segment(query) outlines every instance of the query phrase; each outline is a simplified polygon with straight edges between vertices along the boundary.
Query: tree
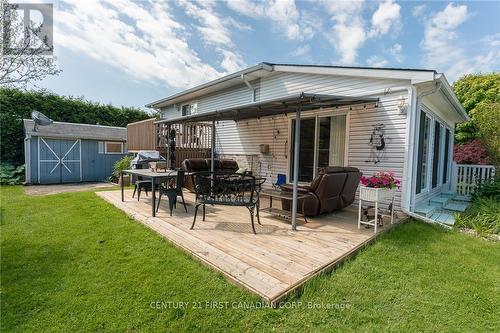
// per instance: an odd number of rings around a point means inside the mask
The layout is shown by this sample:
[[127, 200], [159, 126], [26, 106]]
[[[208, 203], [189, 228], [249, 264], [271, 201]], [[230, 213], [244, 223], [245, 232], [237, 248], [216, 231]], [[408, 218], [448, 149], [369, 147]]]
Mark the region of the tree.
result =
[[496, 102], [500, 102], [500, 73], [492, 73], [488, 74], [472, 74], [466, 75], [455, 82], [453, 86], [455, 93], [467, 112], [471, 117], [471, 121], [465, 122], [456, 126], [455, 139], [457, 143], [463, 143], [478, 138], [478, 129], [476, 121], [474, 118], [474, 111], [480, 103]]
[[33, 110], [39, 111], [56, 121], [124, 127], [129, 123], [150, 118], [154, 116], [136, 108], [126, 107], [116, 107], [88, 101], [82, 98], [64, 97], [45, 91], [29, 91], [12, 88], [0, 88], [0, 158], [2, 162], [10, 162], [16, 164], [24, 163], [23, 141], [24, 137], [23, 128], [23, 119], [29, 118]]
[[482, 102], [477, 104], [472, 113], [472, 115], [478, 129], [479, 137], [489, 153], [491, 161], [498, 169], [500, 166], [500, 103], [492, 103]]
[[[52, 39], [52, 27], [46, 26], [52, 23], [52, 8], [50, 4], [10, 4], [5, 0], [0, 0], [0, 4], [2, 31], [2, 35], [0, 39], [0, 51], [2, 55], [0, 62], [0, 85], [7, 86], [16, 86], [25, 87], [30, 83], [40, 80], [50, 75], [55, 75], [60, 72], [55, 63], [55, 58], [52, 54], [53, 50]], [[44, 22], [37, 24], [30, 20], [30, 7], [43, 10], [42, 14]], [[29, 15], [25, 18], [21, 19], [18, 14], [20, 9], [24, 10], [24, 15]], [[45, 23], [45, 19], [50, 22]]]

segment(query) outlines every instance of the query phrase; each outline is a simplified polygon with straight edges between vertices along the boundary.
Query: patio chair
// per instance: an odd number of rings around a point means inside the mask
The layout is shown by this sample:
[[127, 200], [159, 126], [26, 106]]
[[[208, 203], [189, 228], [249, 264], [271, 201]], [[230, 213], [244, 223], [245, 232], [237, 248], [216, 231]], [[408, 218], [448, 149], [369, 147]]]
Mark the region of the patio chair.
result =
[[[200, 172], [193, 175], [194, 181], [194, 187], [196, 196], [195, 211], [192, 225], [190, 229], [194, 228], [197, 216], [198, 209], [201, 205], [203, 209], [203, 221], [205, 221], [205, 205], [215, 205], [236, 206], [245, 207], [249, 210], [252, 229], [254, 234], [256, 234], [254, 223], [254, 214], [258, 201], [258, 197], [256, 193], [256, 181], [255, 177], [247, 174], [241, 174], [216, 171], [217, 172]], [[257, 222], [260, 224], [259, 217]]]
[[[165, 187], [159, 187], [159, 195], [156, 210], [157, 211], [159, 210], [160, 202], [163, 195], [167, 196], [169, 204], [170, 217], [172, 213], [174, 206], [176, 209], [177, 197], [179, 196], [181, 197], [184, 208], [187, 214], [187, 209], [184, 198], [182, 188], [183, 188], [185, 172], [182, 170], [178, 170], [175, 179], [175, 183], [173, 186], [168, 180]], [[168, 174], [170, 175], [174, 170]]]
[[151, 181], [149, 180], [140, 180], [140, 179], [135, 182], [134, 189], [132, 197], [133, 199], [137, 191], [137, 201], [139, 201], [141, 192], [142, 191], [144, 190], [146, 194], [147, 197], [148, 195], [148, 191], [151, 191], [151, 186], [152, 188]]

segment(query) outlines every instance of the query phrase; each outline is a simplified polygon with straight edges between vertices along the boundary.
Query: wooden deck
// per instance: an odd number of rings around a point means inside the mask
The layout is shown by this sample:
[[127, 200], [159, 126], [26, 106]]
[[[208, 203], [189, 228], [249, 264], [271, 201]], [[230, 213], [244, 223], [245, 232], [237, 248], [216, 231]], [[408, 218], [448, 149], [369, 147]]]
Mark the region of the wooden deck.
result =
[[[140, 201], [131, 198], [132, 191], [125, 192], [125, 202], [121, 202], [120, 191], [97, 192], [97, 195], [119, 208], [138, 221], [157, 232], [177, 246], [189, 252], [192, 256], [225, 275], [229, 280], [238, 284], [261, 296], [267, 302], [274, 303], [320, 272], [333, 267], [376, 237], [371, 229], [357, 229], [357, 210], [349, 209], [315, 218], [309, 218], [307, 224], [298, 219], [298, 232], [292, 232], [289, 224], [286, 220], [263, 213], [261, 215], [261, 225], [256, 224], [257, 236], [252, 233], [248, 210], [242, 207], [206, 206], [206, 221], [202, 222], [201, 213], [194, 230], [189, 230], [193, 217], [193, 195], [189, 193], [185, 195], [188, 205], [188, 214], [178, 205], [171, 218], [167, 212], [167, 201], [162, 199], [160, 210], [155, 218], [151, 217], [150, 197], [141, 197]], [[390, 228], [388, 220], [378, 234]], [[262, 206], [267, 206], [263, 201]]]

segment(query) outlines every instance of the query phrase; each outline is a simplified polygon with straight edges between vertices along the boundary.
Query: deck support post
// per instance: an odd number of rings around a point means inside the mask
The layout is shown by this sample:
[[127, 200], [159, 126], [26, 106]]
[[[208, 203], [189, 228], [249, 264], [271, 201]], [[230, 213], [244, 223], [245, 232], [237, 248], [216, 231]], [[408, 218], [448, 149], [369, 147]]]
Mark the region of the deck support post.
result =
[[215, 137], [216, 133], [215, 124], [215, 120], [212, 120], [212, 126], [211, 149], [211, 172], [214, 172], [215, 170], [214, 166], [215, 154], [215, 141], [216, 143]]
[[170, 124], [165, 127], [163, 127], [164, 131], [166, 128], [166, 133], [164, 133], [165, 146], [166, 150], [167, 167], [170, 169], [172, 167], [171, 164], [171, 153], [170, 136], [170, 132], [171, 126]]
[[292, 210], [291, 221], [292, 231], [296, 231], [296, 220], [297, 216], [298, 194], [299, 160], [300, 146], [300, 134], [301, 104], [299, 103], [296, 109], [295, 127], [294, 140], [294, 147], [293, 170], [293, 189], [292, 206]]

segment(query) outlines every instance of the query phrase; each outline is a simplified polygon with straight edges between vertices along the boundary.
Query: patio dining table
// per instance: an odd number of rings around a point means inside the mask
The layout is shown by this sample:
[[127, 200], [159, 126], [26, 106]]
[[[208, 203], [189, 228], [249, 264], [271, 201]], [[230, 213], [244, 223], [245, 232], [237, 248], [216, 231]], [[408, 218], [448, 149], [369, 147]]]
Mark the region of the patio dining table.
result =
[[[124, 202], [124, 188], [123, 175], [126, 174], [138, 176], [144, 178], [151, 180], [152, 191], [152, 198], [151, 202], [152, 210], [152, 216], [155, 217], [156, 215], [155, 207], [156, 205], [156, 194], [155, 189], [157, 184], [160, 184], [163, 180], [167, 180], [168, 178], [172, 178], [177, 176], [177, 170], [166, 170], [165, 172], [161, 172], [153, 171], [149, 169], [130, 169], [128, 170], [123, 170], [121, 173], [121, 201]], [[187, 176], [189, 173], [186, 173]]]

